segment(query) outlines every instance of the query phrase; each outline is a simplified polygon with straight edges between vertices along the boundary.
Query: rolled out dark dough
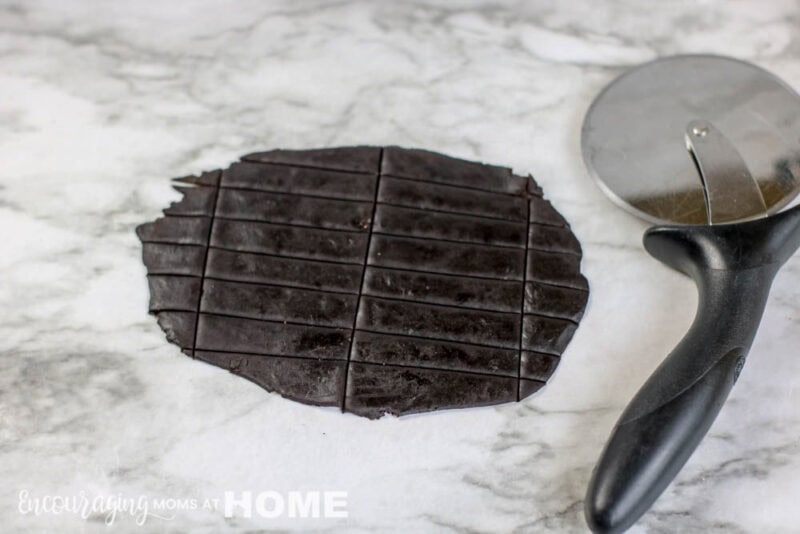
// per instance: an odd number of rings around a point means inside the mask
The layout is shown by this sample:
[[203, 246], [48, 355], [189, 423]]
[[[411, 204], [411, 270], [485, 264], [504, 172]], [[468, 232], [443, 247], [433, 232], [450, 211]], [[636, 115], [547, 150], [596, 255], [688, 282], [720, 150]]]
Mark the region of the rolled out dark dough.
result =
[[183, 199], [165, 210], [165, 217], [138, 227], [151, 294], [150, 309], [169, 339], [190, 356], [233, 372], [285, 397], [308, 404], [331, 406], [369, 418], [517, 401], [539, 390], [555, 369], [582, 316], [588, 297], [588, 284], [580, 272], [581, 248], [564, 219], [550, 205], [533, 179], [513, 175], [509, 169], [457, 159], [427, 151], [388, 147], [350, 147], [300, 151], [278, 150], [247, 155], [226, 169], [176, 180]]

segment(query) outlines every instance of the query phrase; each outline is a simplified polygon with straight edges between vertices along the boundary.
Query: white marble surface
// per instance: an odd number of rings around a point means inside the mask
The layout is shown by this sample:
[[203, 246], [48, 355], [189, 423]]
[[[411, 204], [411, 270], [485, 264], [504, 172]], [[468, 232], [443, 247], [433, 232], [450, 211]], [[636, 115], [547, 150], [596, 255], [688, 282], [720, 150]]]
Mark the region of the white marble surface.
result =
[[[277, 532], [585, 532], [581, 504], [592, 464], [623, 406], [690, 324], [696, 301], [693, 285], [647, 256], [639, 244], [645, 225], [615, 208], [588, 179], [579, 156], [579, 123], [593, 95], [624, 68], [665, 54], [700, 52], [729, 54], [757, 62], [800, 89], [800, 5], [795, 1], [537, 2], [201, 1], [113, 2], [6, 0], [0, 2], [0, 449], [0, 522], [8, 532]], [[180, 354], [146, 312], [148, 294], [134, 225], [154, 218], [174, 198], [167, 178], [225, 166], [242, 153], [276, 147], [297, 148], [363, 143], [415, 146], [514, 167], [518, 173], [532, 172], [585, 245], [584, 271], [593, 289], [587, 314], [551, 385], [522, 404], [372, 421], [293, 403]], [[632, 532], [789, 533], [800, 531], [795, 507], [800, 491], [800, 313], [800, 256], [779, 275], [747, 367], [717, 422], [679, 477]], [[19, 490], [34, 495], [144, 495], [148, 498], [219, 498], [224, 491], [294, 490], [348, 490], [349, 519], [225, 518], [220, 511], [178, 511], [171, 520], [150, 517], [143, 527], [121, 516], [108, 528], [101, 517], [19, 513]]]

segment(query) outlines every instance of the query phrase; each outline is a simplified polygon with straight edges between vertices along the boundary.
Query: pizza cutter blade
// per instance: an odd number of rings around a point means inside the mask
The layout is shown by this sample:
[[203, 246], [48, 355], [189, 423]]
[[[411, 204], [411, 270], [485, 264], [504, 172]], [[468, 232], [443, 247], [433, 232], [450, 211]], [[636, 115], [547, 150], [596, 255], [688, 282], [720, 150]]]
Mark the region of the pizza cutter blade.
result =
[[585, 504], [586, 520], [594, 532], [612, 533], [625, 531], [650, 507], [683, 466], [714, 421], [741, 370], [763, 314], [773, 277], [800, 245], [800, 206], [778, 213], [800, 192], [800, 97], [788, 85], [759, 67], [732, 58], [704, 55], [688, 55], [659, 59], [628, 71], [604, 89], [589, 108], [582, 130], [582, 148], [585, 164], [603, 191], [618, 205], [651, 222], [670, 224], [650, 228], [644, 235], [644, 248], [655, 258], [695, 279], [699, 294], [698, 311], [689, 331], [633, 398], [613, 430], [590, 481]]

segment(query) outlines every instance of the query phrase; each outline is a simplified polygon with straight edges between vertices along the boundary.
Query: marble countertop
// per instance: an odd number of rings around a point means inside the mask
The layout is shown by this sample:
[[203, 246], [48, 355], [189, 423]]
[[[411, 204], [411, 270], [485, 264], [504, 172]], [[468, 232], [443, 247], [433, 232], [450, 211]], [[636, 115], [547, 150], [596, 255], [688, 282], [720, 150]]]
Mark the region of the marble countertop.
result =
[[[0, 2], [0, 446], [0, 523], [13, 532], [353, 532], [424, 533], [586, 532], [581, 505], [592, 465], [624, 405], [690, 325], [697, 300], [693, 283], [650, 258], [639, 244], [646, 225], [613, 206], [588, 178], [580, 157], [579, 128], [592, 96], [625, 68], [666, 54], [709, 52], [755, 61], [800, 89], [800, 5], [795, 1], [546, 2], [428, 1], [413, 2], [241, 0], [111, 2], [8, 0]], [[147, 313], [148, 290], [134, 226], [152, 219], [177, 196], [167, 179], [225, 166], [243, 153], [270, 148], [300, 148], [351, 144], [398, 144], [499, 164], [534, 175], [556, 207], [567, 216], [584, 247], [583, 270], [593, 288], [587, 313], [554, 378], [544, 390], [517, 404], [372, 421], [293, 403], [179, 353]], [[747, 366], [718, 420], [680, 475], [631, 533], [797, 533], [795, 508], [800, 489], [800, 312], [800, 256], [779, 273]], [[187, 505], [233, 492], [346, 491], [348, 518], [249, 517]], [[131, 515], [80, 514], [25, 508], [45, 496], [143, 497], [149, 502], [176, 500], [177, 511], [150, 509], [143, 526]]]

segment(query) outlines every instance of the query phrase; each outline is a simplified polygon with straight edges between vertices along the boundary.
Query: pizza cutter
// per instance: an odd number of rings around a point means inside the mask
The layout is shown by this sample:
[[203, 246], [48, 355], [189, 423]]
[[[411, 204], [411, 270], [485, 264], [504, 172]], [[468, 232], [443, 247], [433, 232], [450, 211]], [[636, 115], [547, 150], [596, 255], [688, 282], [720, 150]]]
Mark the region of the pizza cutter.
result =
[[782, 81], [763, 69], [735, 59], [708, 55], [687, 55], [659, 59], [630, 70], [607, 86], [591, 105], [582, 128], [582, 152], [587, 167], [603, 191], [618, 205], [649, 221], [660, 224], [644, 233], [644, 247], [653, 257], [695, 279], [699, 295], [698, 312], [688, 332], [638, 392], [620, 417], [593, 473], [585, 503], [586, 520], [594, 532], [622, 533], [642, 516], [681, 469], [710, 427], [741, 371], [764, 310], [773, 277], [800, 245], [800, 206], [780, 212], [800, 190], [800, 96]]

